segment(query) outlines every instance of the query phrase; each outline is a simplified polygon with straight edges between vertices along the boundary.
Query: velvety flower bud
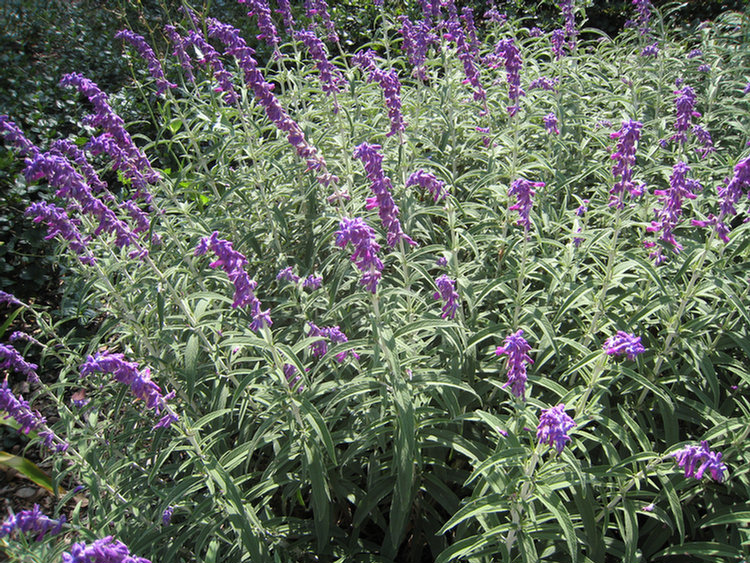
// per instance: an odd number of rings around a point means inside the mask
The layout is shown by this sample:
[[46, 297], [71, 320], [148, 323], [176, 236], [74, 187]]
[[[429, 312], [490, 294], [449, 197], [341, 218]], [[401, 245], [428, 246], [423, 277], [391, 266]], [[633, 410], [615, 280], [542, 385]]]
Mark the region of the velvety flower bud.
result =
[[18, 126], [5, 115], [0, 115], [0, 134], [7, 140], [15, 146], [20, 156], [34, 156], [40, 151], [33, 143], [26, 138]]
[[655, 42], [643, 48], [641, 52], [641, 57], [656, 57], [659, 53], [659, 48], [658, 43]]
[[293, 283], [297, 283], [300, 279], [298, 275], [293, 272], [293, 268], [291, 266], [283, 269], [278, 273], [276, 277], [277, 281], [289, 281]]
[[0, 305], [4, 304], [8, 305], [17, 306], [23, 306], [23, 303], [21, 301], [11, 294], [0, 290]]
[[503, 60], [506, 71], [507, 80], [509, 87], [509, 98], [512, 103], [507, 108], [510, 115], [515, 115], [520, 108], [518, 101], [520, 97], [525, 95], [520, 84], [520, 74], [522, 63], [519, 50], [512, 38], [506, 38], [497, 43], [494, 50], [494, 57], [490, 57], [485, 60], [491, 69], [497, 66], [497, 60]]
[[291, 6], [289, 0], [277, 0], [277, 4], [278, 8], [275, 13], [281, 14], [284, 25], [287, 34], [292, 35], [294, 31], [295, 21], [292, 14]]
[[550, 41], [553, 54], [556, 60], [558, 60], [564, 56], [565, 32], [561, 29], [554, 29], [550, 35]]
[[401, 88], [401, 83], [395, 70], [387, 71], [381, 70], [376, 64], [374, 59], [375, 55], [374, 51], [370, 49], [357, 53], [352, 59], [352, 63], [360, 68], [368, 74], [368, 82], [377, 82], [382, 89], [386, 107], [387, 107], [391, 126], [390, 130], [387, 136], [399, 135], [405, 130], [406, 124], [403, 119], [400, 94]]
[[283, 367], [283, 372], [285, 376], [288, 383], [290, 389], [299, 392], [304, 391], [304, 385], [300, 384], [302, 377], [298, 372], [298, 368], [292, 364], [286, 363]]
[[558, 3], [562, 13], [564, 21], [564, 30], [570, 50], [574, 50], [576, 45], [576, 38], [578, 34], [575, 23], [575, 13], [574, 0], [559, 0]]
[[253, 17], [257, 17], [258, 22], [258, 26], [261, 32], [255, 38], [267, 42], [265, 43], [274, 49], [275, 57], [279, 58], [280, 54], [278, 51], [278, 45], [280, 41], [276, 28], [271, 16], [271, 11], [267, 0], [238, 0], [239, 3], [246, 4], [250, 7], [250, 11], [247, 16]]
[[505, 354], [507, 358], [506, 364], [508, 381], [503, 386], [504, 388], [510, 386], [512, 394], [519, 398], [524, 399], [525, 390], [525, 386], [527, 379], [527, 365], [534, 362], [527, 354], [531, 349], [528, 343], [523, 337], [523, 330], [518, 330], [517, 332], [507, 336], [502, 347], [497, 347], [495, 354], [499, 356]]
[[302, 287], [305, 289], [318, 290], [322, 285], [323, 280], [322, 276], [309, 275], [303, 280]]
[[335, 29], [335, 25], [330, 16], [328, 10], [328, 3], [324, 0], [306, 0], [304, 2], [308, 18], [314, 21], [319, 17], [328, 33], [328, 41], [336, 43], [340, 40]]
[[696, 96], [694, 91], [690, 86], [686, 86], [681, 89], [674, 92], [677, 97], [675, 101], [676, 111], [676, 119], [674, 127], [677, 132], [670, 138], [683, 144], [687, 139], [686, 133], [691, 127], [691, 119], [702, 115], [698, 112], [694, 111]]
[[635, 7], [637, 14], [636, 20], [633, 22], [635, 27], [636, 27], [641, 35], [647, 35], [650, 31], [649, 25], [651, 14], [652, 4], [650, 0], [633, 0], [632, 3]]
[[[349, 342], [347, 336], [340, 330], [338, 326], [328, 327], [317, 327], [313, 322], [308, 322], [310, 330], [307, 337], [322, 337], [322, 339], [314, 343], [310, 346], [313, 356], [318, 357], [325, 355], [328, 350], [328, 340], [333, 344]], [[351, 351], [342, 352], [336, 355], [336, 358], [339, 363], [343, 362], [346, 357], [350, 355], [358, 360], [359, 355]]]
[[565, 445], [570, 439], [567, 432], [576, 425], [573, 419], [565, 413], [565, 405], [561, 403], [556, 406], [542, 411], [539, 424], [537, 430], [537, 438], [539, 443], [546, 444], [555, 448], [558, 453], [561, 453]]
[[710, 153], [716, 152], [714, 147], [712, 138], [710, 132], [701, 125], [695, 125], [692, 129], [693, 134], [695, 135], [698, 141], [704, 146], [696, 148], [696, 152], [701, 153], [701, 158], [705, 158]]
[[703, 56], [703, 52], [699, 49], [693, 49], [687, 54], [687, 58], [690, 59], [694, 58], [701, 57]]
[[678, 461], [678, 466], [684, 469], [685, 473], [685, 477], [690, 478], [701, 479], [706, 471], [708, 470], [714, 480], [720, 482], [724, 480], [727, 469], [726, 465], [721, 461], [722, 457], [721, 453], [711, 451], [707, 441], [702, 441], [700, 446], [687, 446], [676, 452], [670, 455]]
[[196, 81], [193, 73], [193, 68], [190, 57], [187, 52], [186, 47], [190, 44], [188, 40], [182, 37], [174, 26], [170, 25], [165, 25], [164, 30], [166, 35], [174, 46], [174, 49], [172, 53], [177, 59], [181, 66], [187, 78], [192, 83]]
[[628, 359], [635, 360], [636, 356], [646, 351], [641, 344], [641, 338], [623, 331], [618, 331], [615, 336], [612, 336], [605, 341], [603, 348], [606, 354], [616, 356], [627, 355]]
[[171, 521], [173, 514], [174, 509], [172, 506], [168, 506], [163, 512], [162, 517], [162, 522], [164, 526], [168, 526], [171, 522]]
[[397, 18], [401, 23], [400, 33], [403, 37], [402, 48], [408, 59], [414, 68], [413, 75], [422, 80], [427, 80], [426, 70], [424, 66], [428, 50], [430, 46], [438, 41], [438, 37], [432, 32], [428, 23], [424, 19], [414, 24], [406, 15], [402, 15]]
[[[313, 31], [299, 31], [294, 34], [295, 39], [302, 42], [308, 50], [315, 63], [320, 75], [320, 80], [322, 84], [322, 90], [328, 94], [334, 94], [341, 91], [341, 89], [346, 87], [348, 83], [341, 71], [331, 64], [328, 58], [324, 44], [320, 40]], [[337, 102], [333, 101], [335, 106], [334, 111], [338, 110]]]
[[547, 91], [554, 91], [556, 88], [559, 82], [558, 78], [550, 78], [543, 76], [532, 81], [529, 85], [529, 90], [538, 88]]
[[94, 257], [90, 255], [87, 249], [89, 237], [83, 238], [78, 229], [80, 221], [69, 218], [64, 209], [44, 202], [34, 202], [26, 209], [25, 214], [32, 217], [34, 223], [44, 222], [47, 226], [47, 235], [44, 239], [48, 240], [58, 236], [63, 240], [68, 241], [71, 249], [78, 255], [79, 259], [82, 263], [92, 265], [95, 261]]

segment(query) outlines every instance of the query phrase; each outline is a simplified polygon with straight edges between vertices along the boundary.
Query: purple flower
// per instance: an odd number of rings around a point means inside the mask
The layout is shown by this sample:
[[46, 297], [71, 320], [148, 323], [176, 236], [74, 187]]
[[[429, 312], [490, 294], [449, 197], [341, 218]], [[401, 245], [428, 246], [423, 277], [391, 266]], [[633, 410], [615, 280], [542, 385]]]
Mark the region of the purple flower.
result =
[[708, 221], [692, 221], [693, 225], [704, 227], [713, 225], [717, 233], [724, 242], [729, 242], [728, 234], [731, 230], [729, 225], [724, 221], [727, 216], [733, 216], [737, 214], [735, 206], [740, 200], [743, 195], [743, 190], [750, 187], [750, 156], [737, 164], [734, 169], [734, 176], [730, 179], [725, 179], [724, 183], [717, 188], [719, 200], [720, 217], [710, 214]]
[[559, 82], [558, 78], [550, 78], [542, 76], [532, 81], [529, 85], [529, 90], [539, 88], [546, 91], [554, 91], [556, 88]]
[[62, 563], [152, 563], [148, 559], [132, 556], [128, 547], [121, 542], [113, 539], [111, 535], [87, 545], [85, 542], [74, 543], [71, 547], [70, 551], [62, 554]]
[[384, 71], [378, 68], [374, 61], [375, 53], [370, 49], [357, 53], [352, 59], [352, 63], [368, 73], [368, 82], [375, 82], [379, 84], [383, 92], [386, 108], [387, 106], [391, 126], [390, 131], [385, 135], [390, 136], [398, 134], [400, 136], [406, 127], [401, 110], [401, 100], [400, 96], [401, 84], [395, 70], [388, 71]]
[[750, 82], [748, 82], [746, 86], [745, 86], [743, 90], [743, 94], [747, 94], [750, 93]]
[[444, 274], [435, 279], [438, 290], [439, 291], [434, 293], [434, 299], [441, 299], [444, 303], [442, 310], [443, 312], [441, 316], [445, 319], [447, 318], [454, 319], [456, 312], [459, 307], [459, 295], [455, 289], [455, 281]]
[[320, 75], [320, 80], [322, 84], [322, 89], [325, 93], [334, 95], [334, 112], [338, 112], [338, 105], [335, 97], [335, 93], [340, 92], [342, 87], [346, 87], [348, 83], [344, 76], [329, 60], [324, 45], [313, 31], [299, 31], [294, 34], [295, 39], [304, 43], [315, 63]]
[[548, 133], [553, 134], [559, 135], [560, 132], [557, 126], [558, 125], [558, 121], [554, 113], [550, 113], [543, 117], [543, 120], [545, 128]]
[[699, 48], [698, 50], [697, 48], [692, 50], [687, 54], [687, 58], [690, 59], [703, 56], [703, 52]]
[[304, 2], [308, 18], [314, 21], [318, 15], [319, 16], [328, 33], [328, 41], [336, 43], [340, 40], [335, 29], [335, 26], [328, 12], [328, 3], [324, 0], [306, 0]]
[[517, 203], [509, 207], [509, 210], [516, 210], [520, 214], [516, 225], [523, 226], [527, 229], [531, 227], [530, 213], [533, 203], [532, 198], [535, 194], [534, 188], [540, 188], [545, 186], [545, 182], [531, 182], [522, 178], [520, 178], [513, 181], [508, 192], [508, 196], [515, 196]]
[[171, 25], [165, 25], [164, 29], [165, 33], [174, 46], [173, 54], [179, 62], [188, 79], [191, 83], [196, 82], [192, 71], [193, 67], [189, 56], [186, 50], [186, 46], [189, 45], [189, 41], [180, 36], [175, 27]]
[[677, 116], [674, 126], [677, 132], [669, 140], [676, 140], [682, 144], [688, 139], [686, 133], [691, 127], [691, 119], [694, 117], [701, 117], [700, 113], [694, 111], [696, 96], [694, 91], [690, 86], [686, 86], [681, 89], [674, 92], [677, 97], [675, 101], [676, 111]]
[[166, 401], [174, 396], [174, 392], [163, 396], [159, 387], [151, 380], [149, 368], [139, 369], [138, 363], [125, 360], [124, 354], [113, 354], [105, 351], [94, 356], [89, 355], [86, 360], [79, 368], [80, 375], [85, 376], [95, 373], [105, 373], [112, 374], [115, 380], [129, 386], [134, 396], [138, 399], [143, 400], [147, 408], [154, 410], [157, 415], [164, 409], [167, 413], [154, 428], [167, 427], [173, 422], [177, 420], [177, 416], [169, 408]]
[[283, 372], [285, 376], [288, 383], [290, 389], [295, 391], [295, 387], [298, 393], [304, 390], [304, 385], [299, 383], [302, 381], [302, 376], [298, 374], [298, 368], [292, 364], [286, 363], [283, 367]]
[[558, 453], [561, 453], [565, 445], [570, 439], [567, 432], [576, 425], [573, 419], [565, 413], [565, 405], [561, 403], [556, 406], [548, 409], [543, 409], [541, 414], [536, 436], [539, 442], [555, 448]]
[[256, 16], [258, 20], [258, 26], [261, 32], [255, 38], [265, 41], [267, 45], [273, 48], [276, 59], [280, 56], [278, 49], [278, 45], [280, 41], [277, 31], [271, 16], [271, 11], [267, 0], [238, 0], [239, 3], [249, 5], [250, 11], [247, 15], [250, 17]]
[[406, 188], [416, 185], [428, 191], [433, 197], [435, 202], [445, 199], [447, 193], [444, 182], [437, 179], [433, 174], [420, 169], [409, 176], [405, 185]]
[[652, 4], [650, 0], [633, 0], [632, 3], [636, 8], [637, 16], [634, 24], [638, 28], [640, 35], [645, 35], [650, 32], [649, 21], [650, 21]]
[[276, 13], [281, 14], [285, 29], [288, 34], [292, 35], [294, 31], [295, 22], [292, 14], [291, 7], [289, 0], [277, 0], [278, 10], [277, 8]]
[[[485, 12], [484, 17], [487, 21], [492, 23], [496, 23], [502, 26], [506, 23], [507, 19], [507, 15], [503, 13], [500, 13], [496, 7], [492, 6]], [[534, 29], [540, 29], [538, 28], [531, 28]]]
[[413, 75], [421, 80], [427, 80], [426, 71], [424, 65], [426, 60], [427, 52], [430, 46], [438, 41], [438, 37], [432, 31], [427, 21], [422, 20], [415, 24], [405, 15], [402, 15], [397, 18], [401, 23], [400, 33], [403, 37], [402, 49], [405, 53], [409, 61], [414, 66]]
[[318, 180], [324, 187], [339, 180], [326, 170], [326, 161], [319, 153], [306, 139], [304, 133], [297, 123], [288, 115], [272, 92], [274, 86], [266, 81], [263, 75], [257, 67], [257, 61], [253, 58], [254, 52], [245, 42], [237, 29], [212, 18], [208, 18], [207, 23], [209, 35], [217, 38], [226, 45], [225, 54], [234, 56], [243, 72], [245, 81], [253, 92], [257, 101], [264, 109], [269, 119], [275, 124], [278, 129], [287, 134], [287, 140], [295, 149], [298, 155], [306, 161], [308, 170], [314, 170], [318, 172]]
[[436, 261], [436, 265], [439, 267], [446, 267], [448, 264], [447, 258], [443, 256], [440, 256]]
[[589, 202], [588, 198], [583, 200], [582, 199], [582, 204], [577, 208], [575, 213], [578, 217], [582, 217], [588, 210], [587, 206]]
[[29, 141], [15, 123], [9, 119], [7, 115], [0, 115], [0, 132], [8, 141], [14, 145], [19, 152], [19, 156], [35, 156], [40, 150], [30, 141]]
[[[671, 187], [667, 190], [655, 190], [654, 192], [659, 198], [663, 205], [662, 209], [655, 209], [656, 218], [646, 230], [650, 232], [661, 232], [660, 239], [672, 245], [674, 252], [679, 253], [683, 246], [674, 238], [673, 230], [677, 225], [682, 214], [682, 203], [684, 199], [693, 199], [697, 197], [694, 192], [703, 188], [697, 180], [693, 180], [686, 178], [690, 168], [685, 162], [679, 162], [674, 165], [672, 174], [669, 181]], [[666, 259], [661, 253], [661, 249], [657, 249], [649, 256], [655, 259], [658, 265]]]
[[710, 132], [701, 125], [695, 125], [692, 129], [693, 134], [694, 134], [700, 143], [704, 146], [696, 148], [696, 152], [701, 153], [701, 158], [705, 158], [709, 154], [715, 152], [715, 150]]
[[610, 138], [618, 139], [616, 151], [611, 157], [615, 162], [612, 171], [615, 178], [620, 178], [610, 191], [610, 206], [619, 207], [624, 206], [623, 199], [626, 191], [633, 197], [641, 196], [645, 188], [644, 184], [634, 183], [632, 179], [632, 167], [635, 163], [635, 156], [636, 144], [639, 140], [642, 123], [631, 120], [622, 121], [622, 126], [619, 131], [610, 134]]
[[162, 517], [162, 522], [164, 526], [168, 526], [171, 522], [171, 521], [173, 514], [174, 509], [172, 506], [168, 506], [163, 512]]
[[295, 283], [299, 281], [300, 277], [293, 272], [293, 268], [290, 266], [283, 269], [277, 274], [276, 279], [278, 281], [287, 281]]
[[576, 38], [578, 34], [575, 23], [575, 8], [574, 6], [575, 0], [559, 0], [558, 5], [561, 9], [564, 21], [564, 31], [568, 41], [568, 45], [572, 52], [575, 48], [576, 42]]
[[707, 441], [702, 441], [700, 446], [691, 445], [685, 447], [670, 455], [676, 459], [679, 467], [684, 468], [685, 472], [685, 477], [690, 478], [701, 479], [707, 469], [709, 471], [712, 478], [719, 482], [724, 481], [727, 468], [721, 460], [723, 454], [711, 451]]
[[87, 248], [89, 237], [83, 238], [78, 230], [79, 221], [68, 217], [64, 209], [58, 207], [44, 202], [34, 202], [26, 209], [25, 214], [33, 217], [33, 222], [38, 223], [44, 221], [47, 225], [47, 236], [45, 237], [46, 241], [59, 235], [61, 239], [69, 242], [69, 246], [78, 256], [82, 263], [91, 265], [95, 262], [95, 258], [88, 253]]
[[15, 306], [23, 306], [23, 303], [21, 301], [11, 294], [0, 290], [0, 305], [5, 304]]
[[148, 44], [143, 36], [137, 34], [129, 30], [121, 30], [115, 34], [115, 39], [123, 39], [131, 44], [139, 54], [147, 63], [150, 75], [155, 79], [157, 88], [157, 95], [161, 95], [169, 88], [176, 88], [177, 85], [167, 81], [161, 65], [152, 49]]
[[383, 156], [378, 152], [382, 147], [374, 144], [363, 143], [356, 147], [353, 156], [362, 161], [368, 178], [371, 183], [371, 189], [375, 197], [366, 199], [366, 209], [372, 209], [377, 207], [383, 225], [387, 232], [387, 243], [392, 248], [402, 240], [410, 245], [417, 245], [414, 241], [403, 232], [398, 216], [399, 211], [391, 194], [393, 187], [389, 178], [383, 173], [382, 166]]
[[66, 519], [63, 514], [59, 520], [51, 519], [42, 513], [39, 506], [36, 503], [31, 510], [24, 510], [16, 514], [10, 514], [8, 518], [0, 525], [0, 539], [10, 535], [15, 530], [25, 533], [32, 532], [38, 533], [35, 541], [42, 541], [45, 534], [56, 535], [61, 531]]
[[698, 73], [699, 72], [707, 73], [711, 71], [711, 69], [710, 65], [706, 64], [701, 64], [697, 69]]
[[[328, 345], [327, 341], [336, 344], [348, 342], [346, 335], [340, 330], [338, 326], [326, 327], [317, 327], [313, 322], [308, 322], [310, 330], [307, 337], [321, 337], [322, 339], [310, 345], [313, 356], [320, 357], [326, 354], [328, 350]], [[356, 359], [359, 359], [359, 355], [350, 350], [336, 354], [336, 358], [339, 363], [343, 362], [346, 357], [350, 355]]]
[[33, 383], [39, 383], [40, 380], [36, 371], [39, 367], [35, 364], [27, 362], [24, 358], [16, 349], [11, 346], [0, 344], [0, 370], [13, 370], [26, 376], [28, 382]]
[[535, 37], [533, 38], [541, 37], [543, 34], [542, 30], [539, 27], [535, 26], [531, 28], [528, 30], [529, 37]]
[[641, 52], [641, 57], [656, 57], [659, 53], [659, 47], [657, 42], [655, 42], [643, 48]]
[[8, 387], [6, 378], [0, 386], [0, 411], [6, 412], [5, 418], [13, 418], [19, 424], [21, 432], [27, 434], [34, 429], [42, 439], [45, 446], [51, 450], [56, 441], [55, 450], [59, 452], [65, 451], [68, 447], [67, 443], [60, 439], [50, 430], [45, 425], [47, 420], [37, 411], [32, 411], [28, 402], [24, 400], [20, 395], [17, 399]]
[[605, 353], [609, 355], [620, 356], [624, 354], [631, 360], [635, 360], [636, 356], [646, 351], [641, 344], [641, 338], [623, 331], [618, 331], [615, 336], [610, 336], [605, 342], [603, 346]]
[[[108, 103], [108, 96], [100, 90], [96, 84], [79, 73], [65, 74], [60, 81], [60, 85], [74, 87], [89, 100], [94, 107], [95, 113], [86, 117], [86, 123], [95, 127], [101, 127], [104, 131], [103, 135], [91, 139], [90, 146], [93, 153], [106, 152], [112, 159], [116, 170], [122, 169], [126, 177], [130, 178], [139, 193], [145, 190], [146, 184], [156, 182], [161, 179], [161, 175], [153, 169], [146, 155], [137, 148], [124, 126], [124, 121], [114, 111]], [[148, 194], [144, 195], [148, 202]]]
[[223, 97], [226, 103], [231, 105], [235, 104], [239, 101], [239, 97], [233, 85], [231, 73], [227, 71], [221, 61], [219, 53], [206, 40], [200, 32], [193, 30], [189, 31], [185, 42], [193, 45], [202, 56], [198, 61], [202, 65], [207, 65], [211, 67], [215, 78], [219, 85], [213, 89], [218, 93], [223, 93]]
[[531, 349], [528, 343], [523, 337], [523, 330], [519, 329], [517, 332], [507, 336], [502, 347], [498, 346], [494, 354], [499, 356], [503, 354], [507, 355], [507, 360], [506, 364], [508, 380], [502, 387], [506, 387], [510, 386], [512, 394], [519, 398], [524, 399], [525, 387], [527, 379], [527, 364], [534, 363], [527, 354]]
[[486, 64], [491, 68], [497, 68], [499, 60], [502, 60], [506, 70], [507, 80], [509, 87], [509, 98], [512, 104], [507, 107], [507, 111], [511, 116], [515, 115], [520, 108], [518, 101], [520, 97], [525, 95], [520, 85], [520, 71], [522, 66], [522, 62], [519, 51], [512, 38], [506, 38], [498, 42], [495, 47], [493, 55], [485, 59]]
[[322, 276], [309, 275], [303, 280], [302, 287], [306, 289], [316, 290], [320, 288], [323, 280]]
[[552, 50], [555, 60], [560, 60], [564, 55], [565, 32], [561, 29], [556, 29], [551, 32], [550, 37], [550, 41]]
[[354, 247], [351, 259], [363, 275], [360, 283], [369, 291], [375, 293], [382, 274], [383, 264], [376, 254], [380, 251], [380, 246], [375, 240], [375, 231], [361, 218], [350, 219], [345, 217], [341, 219], [339, 229], [336, 233], [336, 245], [344, 249], [350, 242]]

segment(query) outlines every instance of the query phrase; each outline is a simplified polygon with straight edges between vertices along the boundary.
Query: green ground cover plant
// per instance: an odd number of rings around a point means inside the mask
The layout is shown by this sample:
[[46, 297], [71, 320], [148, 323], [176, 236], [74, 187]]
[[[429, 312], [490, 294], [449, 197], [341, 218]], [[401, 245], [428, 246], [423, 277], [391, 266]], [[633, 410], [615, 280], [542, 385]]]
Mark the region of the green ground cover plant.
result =
[[[729, 12], [679, 37], [666, 31], [671, 8], [635, 1], [628, 29], [614, 38], [584, 24], [584, 6], [562, 1], [558, 28], [543, 30], [491, 7], [486, 14], [429, 0], [394, 10], [375, 2], [370, 42], [350, 52], [323, 0], [311, 0], [292, 14], [286, 2], [246, 1], [250, 21], [265, 49], [254, 51], [236, 27], [184, 6], [179, 19], [163, 27], [160, 56], [142, 35], [126, 28], [115, 35], [132, 56], [133, 87], [147, 111], [127, 125], [120, 115], [128, 96], [112, 97], [74, 68], [60, 80], [63, 103], [80, 103], [88, 112], [80, 131], [40, 147], [7, 115], [0, 116], [0, 135], [23, 165], [19, 185], [46, 187], [55, 198], [30, 204], [25, 213], [56, 241], [66, 274], [62, 314], [1, 292], [0, 366], [7, 374], [0, 388], [2, 420], [32, 437], [56, 463], [50, 476], [38, 475], [26, 460], [1, 457], [58, 495], [53, 515], [36, 509], [9, 515], [0, 528], [0, 546], [10, 560], [67, 562], [406, 561], [536, 562], [739, 561], [748, 557], [750, 541], [748, 286], [749, 228], [745, 221], [750, 181], [750, 21], [747, 13]], [[48, 424], [33, 406], [42, 399], [56, 404], [59, 419]], [[8, 331], [18, 318], [39, 328], [33, 335]], [[28, 402], [17, 390], [25, 384], [32, 390]]]

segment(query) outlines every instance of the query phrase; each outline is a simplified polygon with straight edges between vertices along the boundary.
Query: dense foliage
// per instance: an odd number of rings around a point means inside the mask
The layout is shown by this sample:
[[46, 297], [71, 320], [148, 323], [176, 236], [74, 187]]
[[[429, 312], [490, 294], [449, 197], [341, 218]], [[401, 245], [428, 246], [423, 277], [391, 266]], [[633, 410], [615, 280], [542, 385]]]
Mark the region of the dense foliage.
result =
[[[747, 474], [750, 365], [747, 261], [750, 229], [744, 221], [749, 185], [750, 19], [732, 11], [680, 38], [667, 35], [660, 11], [640, 1], [628, 29], [615, 39], [591, 29], [580, 36], [580, 7], [564, 1], [558, 29], [545, 31], [495, 10], [485, 14], [427, 2], [403, 12], [367, 6], [374, 15], [369, 42], [350, 52], [321, 0], [309, 2], [290, 19], [258, 0], [248, 2], [251, 27], [265, 46], [254, 53], [236, 27], [187, 9], [160, 33], [159, 58], [147, 40], [130, 29], [116, 34], [131, 55], [143, 114], [126, 126], [128, 96], [108, 97], [89, 77], [72, 71], [61, 79], [60, 103], [81, 105], [89, 115], [69, 139], [33, 138], [9, 116], [0, 118], [0, 134], [22, 163], [19, 190], [44, 185], [55, 198], [32, 203], [25, 213], [60, 243], [58, 259], [68, 271], [62, 317], [1, 292], [0, 366], [12, 376], [0, 388], [5, 420], [36, 438], [56, 461], [52, 481], [60, 496], [55, 514], [27, 511], [8, 518], [0, 530], [0, 546], [13, 561], [131, 561], [555, 561], [735, 561], [748, 555], [750, 479]], [[60, 420], [49, 426], [33, 408], [42, 397], [56, 404]], [[5, 332], [13, 318], [38, 325], [37, 338]], [[12, 382], [30, 385], [34, 396], [26, 403]]]

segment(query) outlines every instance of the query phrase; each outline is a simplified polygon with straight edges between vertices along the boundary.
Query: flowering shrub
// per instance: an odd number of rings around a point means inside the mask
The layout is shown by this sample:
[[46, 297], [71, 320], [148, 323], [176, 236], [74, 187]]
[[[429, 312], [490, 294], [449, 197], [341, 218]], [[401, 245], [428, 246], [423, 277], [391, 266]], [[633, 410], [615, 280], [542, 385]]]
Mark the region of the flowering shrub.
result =
[[[9, 116], [0, 117], [0, 136], [23, 162], [25, 183], [45, 182], [56, 191], [54, 201], [35, 204], [26, 213], [60, 244], [59, 260], [68, 272], [64, 320], [7, 293], [0, 293], [2, 313], [39, 325], [33, 339], [0, 335], [3, 416], [43, 446], [60, 492], [52, 515], [36, 509], [6, 518], [0, 544], [12, 560], [82, 561], [621, 561], [748, 556], [747, 478], [748, 348], [748, 226], [744, 223], [750, 182], [748, 142], [746, 18], [730, 13], [690, 38], [669, 38], [651, 2], [635, 2], [634, 26], [614, 41], [580, 35], [583, 3], [560, 1], [562, 28], [542, 32], [493, 10], [486, 15], [429, 0], [396, 17], [378, 3], [378, 38], [354, 54], [345, 50], [325, 0], [310, 1], [292, 15], [289, 2], [246, 1], [246, 8], [269, 55], [262, 59], [233, 25], [187, 10], [163, 30], [170, 46], [160, 55], [144, 38], [127, 30], [118, 34], [146, 69], [136, 87], [149, 105], [157, 138], [131, 134], [115, 99], [74, 69], [63, 77], [61, 95], [92, 110], [79, 140], [36, 147]], [[53, 424], [34, 409], [42, 395], [59, 410]], [[700, 74], [688, 53], [698, 45], [712, 72]], [[32, 387], [28, 400], [15, 392], [14, 383]]]

